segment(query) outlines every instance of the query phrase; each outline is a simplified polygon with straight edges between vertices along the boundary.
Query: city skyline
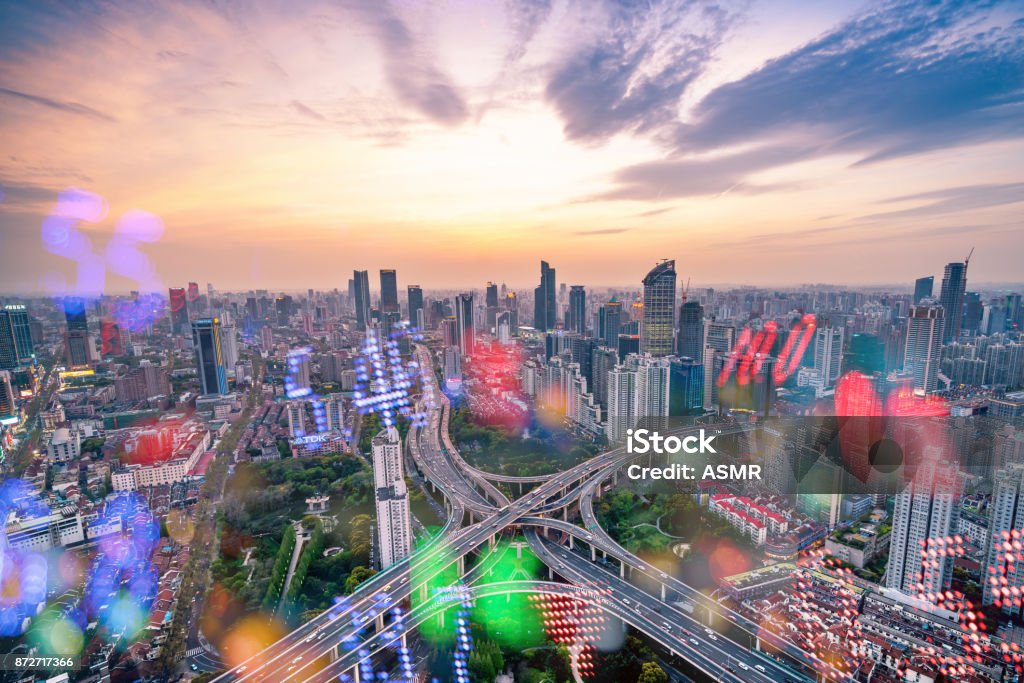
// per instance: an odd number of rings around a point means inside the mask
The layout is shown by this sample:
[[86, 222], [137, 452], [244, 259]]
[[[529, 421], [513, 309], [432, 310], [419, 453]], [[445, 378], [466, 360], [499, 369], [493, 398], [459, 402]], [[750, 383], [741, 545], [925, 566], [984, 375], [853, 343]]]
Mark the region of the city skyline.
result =
[[[58, 293], [74, 265], [42, 247], [39, 228], [61, 192], [76, 186], [107, 201], [104, 218], [79, 227], [102, 255], [120, 218], [133, 209], [149, 212], [163, 221], [156, 241], [141, 246], [163, 288], [188, 280], [211, 281], [224, 290], [342, 287], [347, 269], [374, 266], [398, 269], [401, 284], [450, 289], [492, 280], [533, 287], [537, 260], [549, 260], [565, 283], [633, 284], [660, 258], [676, 259], [681, 277], [700, 285], [894, 284], [933, 274], [977, 248], [971, 267], [976, 284], [1020, 281], [1014, 255], [1024, 249], [1020, 71], [1024, 63], [1020, 6], [1007, 2], [983, 6], [900, 2], [863, 7], [850, 1], [811, 8], [779, 0], [742, 6], [657, 3], [647, 9], [588, 3], [451, 3], [439, 8], [417, 3], [240, 7], [104, 5], [82, 13], [40, 5], [0, 7], [0, 140], [8, 153], [0, 162], [0, 250], [13, 254], [0, 277], [2, 292]], [[107, 291], [130, 291], [134, 283], [111, 274]]]

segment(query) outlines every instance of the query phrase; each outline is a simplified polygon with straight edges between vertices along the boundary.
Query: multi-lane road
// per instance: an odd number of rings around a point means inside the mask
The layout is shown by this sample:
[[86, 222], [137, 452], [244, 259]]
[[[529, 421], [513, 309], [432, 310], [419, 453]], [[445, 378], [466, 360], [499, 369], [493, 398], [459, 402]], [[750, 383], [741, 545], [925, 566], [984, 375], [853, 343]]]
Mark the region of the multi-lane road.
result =
[[[602, 594], [601, 608], [628, 623], [718, 681], [802, 681], [810, 679], [749, 648], [759, 632], [756, 625], [728, 611], [693, 588], [627, 552], [600, 528], [593, 511], [593, 499], [613, 473], [637, 457], [618, 447], [567, 470], [545, 477], [522, 478], [492, 475], [467, 465], [451, 442], [448, 432], [449, 405], [434, 383], [426, 383], [424, 405], [432, 405], [427, 426], [409, 430], [408, 451], [424, 478], [437, 488], [447, 500], [448, 520], [439, 533], [409, 557], [374, 576], [334, 609], [322, 613], [255, 656], [218, 677], [216, 681], [272, 681], [289, 680], [319, 683], [353, 671], [359, 657], [391, 645], [403, 635], [384, 623], [392, 607], [408, 603], [415, 590], [420, 598], [404, 620], [409, 626], [445, 607], [443, 600], [426, 595], [425, 585], [455, 563], [463, 569], [462, 559], [513, 526], [523, 529], [534, 552], [554, 573], [575, 586], [575, 595], [589, 595], [595, 587], [612, 588]], [[728, 620], [730, 631], [750, 632], [746, 642], [735, 642], [663, 598], [670, 594]], [[621, 564], [649, 577], [663, 595], [652, 595], [592, 560], [598, 551]], [[542, 538], [537, 529], [552, 529], [594, 549], [592, 553], [576, 552]], [[842, 676], [801, 651], [790, 651], [784, 641], [771, 643], [831, 679], [843, 680]], [[478, 586], [487, 564], [465, 571], [462, 582], [476, 595], [495, 590], [490, 584]], [[493, 482], [536, 484], [527, 494], [511, 501]], [[577, 503], [586, 528], [547, 516]], [[547, 582], [517, 582], [509, 591], [559, 592]], [[432, 368], [428, 350], [421, 346], [416, 348], [421, 367]], [[750, 428], [742, 425], [719, 425], [724, 434]], [[357, 652], [344, 646], [358, 639], [362, 643]]]

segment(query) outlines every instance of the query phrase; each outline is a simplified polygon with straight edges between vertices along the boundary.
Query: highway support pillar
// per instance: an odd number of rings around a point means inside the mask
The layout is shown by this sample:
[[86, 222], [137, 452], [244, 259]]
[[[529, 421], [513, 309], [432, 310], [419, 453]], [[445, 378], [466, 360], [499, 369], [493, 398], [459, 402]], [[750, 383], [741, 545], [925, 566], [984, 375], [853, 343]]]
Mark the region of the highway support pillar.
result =
[[569, 549], [572, 550], [574, 549], [574, 537], [570, 533], [569, 538]]
[[661, 600], [664, 602], [666, 599], [666, 585], [663, 583], [660, 584], [661, 592]]
[[620, 562], [620, 577], [623, 579], [627, 578], [626, 577], [626, 566], [624, 562]]
[[465, 575], [465, 556], [463, 555], [458, 558], [457, 562], [458, 566], [458, 572], [460, 576]]
[[567, 505], [562, 509], [563, 517], [563, 521], [567, 521], [568, 519], [568, 505]]
[[383, 631], [384, 627], [384, 617], [383, 613], [379, 613], [375, 618], [375, 627], [377, 632]]
[[591, 546], [591, 561], [594, 562], [596, 561], [596, 547], [592, 545]]

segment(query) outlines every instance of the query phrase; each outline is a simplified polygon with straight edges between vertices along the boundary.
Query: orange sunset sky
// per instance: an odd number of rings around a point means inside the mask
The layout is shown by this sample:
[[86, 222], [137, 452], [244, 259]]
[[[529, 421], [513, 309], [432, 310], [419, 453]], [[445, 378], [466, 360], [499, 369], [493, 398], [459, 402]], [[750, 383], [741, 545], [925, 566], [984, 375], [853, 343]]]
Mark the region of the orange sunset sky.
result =
[[[541, 257], [557, 268], [560, 283], [635, 284], [658, 258], [675, 258], [681, 275], [700, 287], [713, 284], [904, 283], [934, 273], [975, 246], [970, 275], [975, 282], [1024, 282], [1024, 5], [1019, 3], [829, 2], [512, 2], [403, 0], [392, 2], [0, 3], [0, 293], [58, 290], [73, 268], [41, 246], [40, 226], [61, 191], [75, 186], [106, 198], [106, 217], [80, 226], [100, 254], [119, 216], [134, 208], [160, 216], [164, 235], [146, 250], [162, 283], [212, 282], [218, 289], [344, 287], [353, 268], [397, 268], [400, 285], [477, 286], [488, 280], [535, 286]], [[130, 289], [133, 283], [110, 278], [110, 289]]]

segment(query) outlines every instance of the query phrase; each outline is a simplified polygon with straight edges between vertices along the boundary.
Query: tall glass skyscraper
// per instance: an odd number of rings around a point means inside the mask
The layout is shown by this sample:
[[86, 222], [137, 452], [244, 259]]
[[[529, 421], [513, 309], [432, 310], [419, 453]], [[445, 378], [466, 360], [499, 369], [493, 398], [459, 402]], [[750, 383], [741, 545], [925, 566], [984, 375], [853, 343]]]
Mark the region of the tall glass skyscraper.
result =
[[423, 295], [422, 288], [418, 285], [409, 285], [407, 289], [408, 309], [408, 313], [410, 324], [414, 327], [421, 330], [425, 328], [426, 324], [423, 311]]
[[556, 272], [546, 261], [541, 261], [541, 281], [535, 292], [534, 327], [539, 331], [547, 331], [555, 328], [557, 319]]
[[463, 293], [456, 297], [456, 321], [457, 339], [460, 351], [464, 355], [471, 355], [475, 349], [474, 302], [473, 293]]
[[962, 262], [953, 262], [946, 265], [940, 292], [940, 304], [944, 311], [944, 324], [942, 336], [943, 343], [957, 339], [960, 334], [966, 287], [966, 278], [967, 264]]
[[703, 361], [704, 337], [704, 309], [699, 302], [693, 301], [680, 305], [679, 330], [676, 347], [678, 356], [691, 358], [699, 363]]
[[12, 369], [18, 366], [21, 362], [31, 359], [34, 351], [26, 306], [19, 304], [8, 304], [0, 312], [0, 369]]
[[370, 297], [368, 277], [368, 271], [353, 271], [354, 304], [355, 308], [357, 329], [365, 331], [370, 319]]
[[915, 288], [913, 302], [916, 305], [923, 299], [932, 297], [933, 294], [934, 276], [928, 276], [926, 277], [918, 278], [915, 282]]
[[669, 355], [673, 353], [673, 337], [676, 285], [676, 273], [673, 260], [665, 260], [653, 268], [643, 280], [644, 291], [643, 298], [644, 305], [640, 344], [641, 352], [657, 357]]
[[201, 390], [204, 395], [227, 394], [226, 364], [225, 366], [221, 337], [221, 326], [220, 319], [215, 317], [199, 319], [192, 322], [193, 344], [196, 355], [196, 363], [201, 385]]
[[572, 285], [569, 294], [569, 315], [566, 324], [566, 328], [583, 336], [586, 332], [586, 294], [583, 285]]
[[618, 301], [610, 301], [600, 307], [597, 318], [598, 322], [595, 334], [603, 345], [609, 348], [617, 348], [618, 340], [622, 323], [622, 302]]
[[395, 313], [400, 311], [398, 299], [397, 286], [397, 274], [395, 270], [391, 269], [381, 269], [380, 273], [381, 297], [381, 313]]
[[911, 309], [907, 322], [907, 333], [904, 357], [904, 370], [913, 374], [914, 388], [928, 392], [935, 391], [938, 383], [938, 372], [941, 359], [942, 337], [944, 327], [944, 308], [939, 306], [916, 306]]

